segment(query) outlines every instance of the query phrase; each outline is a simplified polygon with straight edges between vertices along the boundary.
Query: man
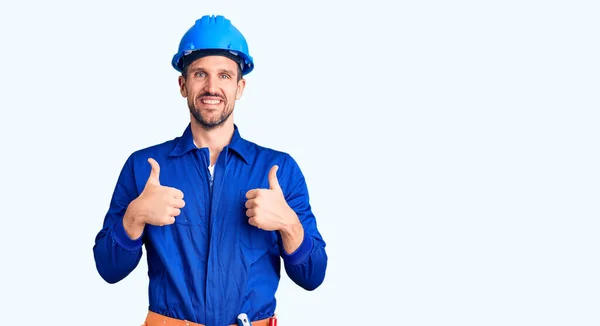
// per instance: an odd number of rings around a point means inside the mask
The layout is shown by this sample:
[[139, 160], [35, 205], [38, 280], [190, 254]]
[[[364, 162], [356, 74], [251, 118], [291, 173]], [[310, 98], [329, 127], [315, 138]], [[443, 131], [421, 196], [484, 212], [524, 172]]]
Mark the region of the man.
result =
[[212, 326], [235, 325], [240, 314], [246, 314], [254, 326], [267, 325], [276, 308], [275, 295], [280, 277], [280, 265], [283, 260], [286, 273], [296, 284], [307, 290], [314, 290], [323, 282], [327, 264], [325, 243], [318, 230], [315, 217], [311, 210], [306, 182], [298, 165], [289, 154], [260, 146], [243, 138], [233, 120], [234, 103], [242, 97], [246, 81], [243, 77], [255, 68], [245, 37], [223, 16], [203, 16], [186, 32], [172, 61], [173, 67], [180, 72], [179, 83], [181, 95], [186, 98], [190, 113], [190, 122], [180, 137], [135, 152], [128, 157], [120, 173], [102, 228], [96, 238], [93, 250], [97, 269], [102, 278], [109, 283], [119, 282], [135, 269], [142, 257], [142, 246], [146, 247], [149, 279], [149, 309], [145, 325], [207, 325]]

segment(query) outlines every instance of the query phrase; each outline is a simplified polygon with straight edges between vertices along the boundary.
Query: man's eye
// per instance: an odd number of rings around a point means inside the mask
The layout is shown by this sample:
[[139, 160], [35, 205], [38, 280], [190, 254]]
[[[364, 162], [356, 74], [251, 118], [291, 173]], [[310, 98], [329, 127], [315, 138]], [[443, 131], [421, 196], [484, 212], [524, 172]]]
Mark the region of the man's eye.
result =
[[221, 78], [228, 79], [230, 78], [229, 75], [224, 75], [226, 74], [222, 75], [221, 74]]
[[204, 77], [206, 74], [203, 72], [196, 72], [195, 75], [197, 77]]

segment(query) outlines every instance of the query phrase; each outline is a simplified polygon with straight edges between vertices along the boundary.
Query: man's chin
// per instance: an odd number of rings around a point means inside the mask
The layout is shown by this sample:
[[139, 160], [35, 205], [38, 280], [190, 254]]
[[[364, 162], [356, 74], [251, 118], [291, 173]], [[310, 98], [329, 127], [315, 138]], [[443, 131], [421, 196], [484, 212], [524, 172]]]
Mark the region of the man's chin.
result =
[[223, 120], [211, 120], [199, 119], [195, 118], [196, 122], [205, 129], [210, 130], [208, 129], [213, 129], [219, 127], [223, 125], [225, 121]]
[[207, 130], [216, 128], [222, 126], [226, 122], [230, 115], [224, 117], [220, 114], [214, 113], [216, 114], [202, 114], [200, 110], [194, 110], [196, 111], [191, 111], [194, 118], [198, 124]]

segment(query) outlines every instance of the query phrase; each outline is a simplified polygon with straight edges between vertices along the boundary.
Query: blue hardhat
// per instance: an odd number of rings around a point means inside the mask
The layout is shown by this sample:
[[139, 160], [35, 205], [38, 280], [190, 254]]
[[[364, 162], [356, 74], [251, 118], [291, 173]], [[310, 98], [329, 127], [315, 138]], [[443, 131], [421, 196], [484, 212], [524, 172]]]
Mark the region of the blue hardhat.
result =
[[172, 65], [177, 71], [182, 72], [183, 68], [183, 62], [182, 58], [197, 50], [224, 50], [229, 55], [239, 56], [241, 60], [235, 60], [240, 64], [243, 76], [249, 73], [254, 69], [253, 58], [250, 56], [247, 41], [238, 29], [229, 22], [231, 21], [220, 15], [206, 15], [196, 21], [194, 25], [186, 32], [180, 42], [178, 51], [174, 56], [172, 60]]

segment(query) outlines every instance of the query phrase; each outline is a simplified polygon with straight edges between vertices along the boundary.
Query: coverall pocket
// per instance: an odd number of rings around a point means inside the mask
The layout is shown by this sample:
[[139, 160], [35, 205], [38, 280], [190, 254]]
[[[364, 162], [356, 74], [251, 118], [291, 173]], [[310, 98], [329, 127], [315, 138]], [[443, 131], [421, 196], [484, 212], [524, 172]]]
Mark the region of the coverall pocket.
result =
[[247, 248], [252, 249], [261, 249], [266, 250], [271, 248], [275, 244], [277, 240], [276, 236], [275, 231], [264, 231], [249, 224], [244, 227], [241, 236], [241, 241], [243, 245]]

